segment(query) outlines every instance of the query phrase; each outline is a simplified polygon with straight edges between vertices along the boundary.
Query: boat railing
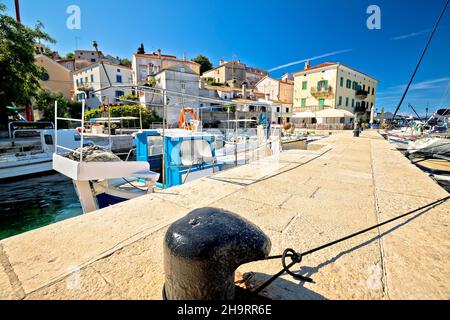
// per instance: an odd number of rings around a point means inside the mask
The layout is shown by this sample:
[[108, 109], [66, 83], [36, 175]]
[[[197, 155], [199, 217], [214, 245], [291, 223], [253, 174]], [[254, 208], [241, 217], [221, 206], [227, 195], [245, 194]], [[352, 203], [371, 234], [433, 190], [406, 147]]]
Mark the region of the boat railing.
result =
[[84, 144], [85, 122], [84, 120], [85, 116], [85, 101], [83, 98], [82, 102], [82, 106], [81, 111], [82, 109], [81, 119], [70, 118], [62, 117], [58, 117], [58, 101], [55, 101], [55, 154], [59, 155], [58, 154], [58, 150], [61, 149], [70, 152], [77, 152], [76, 150], [72, 149], [59, 145], [58, 144], [58, 121], [63, 121], [80, 123], [81, 124], [80, 131], [80, 146], [79, 150], [80, 156], [80, 163], [83, 162], [83, 148]]

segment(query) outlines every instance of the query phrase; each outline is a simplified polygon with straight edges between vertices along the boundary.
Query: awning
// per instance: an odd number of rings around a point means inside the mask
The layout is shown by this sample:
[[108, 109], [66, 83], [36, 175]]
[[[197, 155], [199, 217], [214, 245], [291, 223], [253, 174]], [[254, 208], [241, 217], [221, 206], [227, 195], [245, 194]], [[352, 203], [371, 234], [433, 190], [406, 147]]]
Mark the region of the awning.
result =
[[352, 113], [348, 111], [339, 109], [324, 109], [326, 110], [322, 110], [315, 113], [315, 117], [318, 118], [355, 118], [355, 115]]
[[291, 117], [294, 119], [306, 119], [315, 118], [316, 116], [313, 112], [305, 111], [307, 112], [302, 112], [296, 113]]
[[89, 121], [89, 122], [94, 123], [105, 123], [109, 122], [114, 123], [119, 123], [122, 121], [129, 121], [134, 120], [138, 120], [141, 118], [133, 117], [114, 117], [108, 118], [104, 117], [106, 118], [91, 118]]

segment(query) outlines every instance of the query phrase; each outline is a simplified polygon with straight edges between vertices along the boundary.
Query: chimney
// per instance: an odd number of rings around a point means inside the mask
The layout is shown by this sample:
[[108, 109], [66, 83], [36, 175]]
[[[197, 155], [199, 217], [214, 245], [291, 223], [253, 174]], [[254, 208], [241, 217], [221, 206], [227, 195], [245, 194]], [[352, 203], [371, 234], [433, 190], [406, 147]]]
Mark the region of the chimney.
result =
[[242, 98], [245, 99], [247, 98], [246, 93], [247, 95], [247, 90], [246, 83], [243, 83], [242, 88]]
[[219, 64], [219, 66], [221, 66], [226, 62], [222, 59], [220, 59]]
[[161, 50], [161, 49], [156, 50], [158, 51], [158, 59], [160, 59], [160, 61], [162, 57]]
[[311, 61], [309, 59], [307, 62], [306, 60], [305, 66], [305, 70], [309, 69], [311, 65]]

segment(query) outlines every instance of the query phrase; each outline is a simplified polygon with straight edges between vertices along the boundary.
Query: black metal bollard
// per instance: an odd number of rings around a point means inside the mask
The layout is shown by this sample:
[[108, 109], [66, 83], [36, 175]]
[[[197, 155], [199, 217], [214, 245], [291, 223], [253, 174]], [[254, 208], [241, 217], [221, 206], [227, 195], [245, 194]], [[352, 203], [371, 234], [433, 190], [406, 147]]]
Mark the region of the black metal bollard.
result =
[[210, 208], [204, 208], [196, 210], [173, 224], [169, 229], [165, 237], [164, 252], [165, 281], [164, 294], [164, 299], [171, 300], [233, 300], [235, 296], [235, 271], [241, 265], [266, 258], [270, 252], [271, 246], [270, 240], [258, 227], [235, 214], [220, 209]]
[[354, 133], [354, 137], [359, 137], [360, 135], [360, 129], [356, 129], [352, 132]]

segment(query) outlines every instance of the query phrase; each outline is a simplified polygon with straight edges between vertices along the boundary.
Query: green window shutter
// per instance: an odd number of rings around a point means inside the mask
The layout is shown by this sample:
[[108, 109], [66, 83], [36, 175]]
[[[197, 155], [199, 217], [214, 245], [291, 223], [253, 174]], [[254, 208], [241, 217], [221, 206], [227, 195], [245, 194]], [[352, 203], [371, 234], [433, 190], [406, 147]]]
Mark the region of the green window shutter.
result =
[[325, 101], [324, 99], [319, 99], [319, 109], [322, 109], [324, 107]]
[[355, 105], [355, 101], [353, 98], [352, 100], [352, 107], [353, 109]]
[[344, 79], [342, 76], [340, 79], [340, 87], [343, 87], [344, 85]]
[[340, 96], [339, 99], [339, 104], [337, 105], [342, 106], [342, 96]]
[[346, 101], [346, 107], [350, 106], [349, 105], [349, 99], [347, 96]]
[[328, 88], [328, 80], [325, 80], [324, 83], [324, 88]]
[[303, 81], [302, 86], [302, 90], [307, 90], [307, 81]]
[[301, 107], [305, 108], [306, 106], [306, 100], [304, 97], [301, 101]]

